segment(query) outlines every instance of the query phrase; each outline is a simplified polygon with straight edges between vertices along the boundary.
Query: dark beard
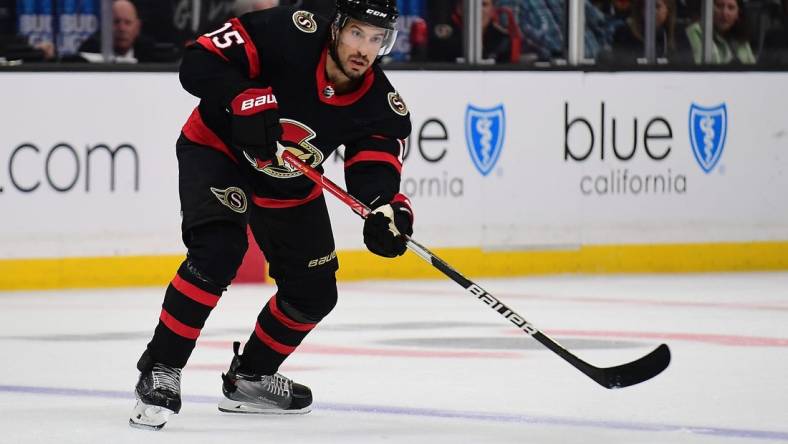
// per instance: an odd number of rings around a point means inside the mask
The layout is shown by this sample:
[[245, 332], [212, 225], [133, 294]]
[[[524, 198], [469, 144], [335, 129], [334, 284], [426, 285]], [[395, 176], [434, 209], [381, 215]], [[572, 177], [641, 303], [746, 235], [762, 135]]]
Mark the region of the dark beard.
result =
[[[345, 65], [340, 59], [338, 52], [338, 42], [333, 38], [329, 46], [329, 57], [331, 57], [338, 68], [350, 81], [350, 86], [347, 90], [354, 90], [360, 85], [367, 71], [357, 75], [347, 71]], [[344, 93], [344, 91], [337, 91], [337, 93]], [[367, 69], [373, 69], [370, 65]]]
[[345, 75], [351, 80], [355, 82], [361, 80], [364, 76], [366, 74], [366, 70], [362, 73], [357, 73], [345, 69], [344, 63], [339, 63], [340, 69], [343, 73]]
[[347, 88], [343, 88], [343, 91], [336, 91], [339, 93], [343, 93], [347, 91], [351, 91], [357, 89], [362, 82], [366, 72], [359, 74], [354, 73], [347, 70], [343, 62], [337, 62], [336, 58], [334, 58], [335, 63], [341, 72], [349, 79], [350, 83]]
[[344, 64], [340, 60], [335, 42], [330, 45], [329, 55], [333, 60], [336, 65], [343, 74], [347, 77], [352, 80], [355, 78], [349, 74], [345, 68]]

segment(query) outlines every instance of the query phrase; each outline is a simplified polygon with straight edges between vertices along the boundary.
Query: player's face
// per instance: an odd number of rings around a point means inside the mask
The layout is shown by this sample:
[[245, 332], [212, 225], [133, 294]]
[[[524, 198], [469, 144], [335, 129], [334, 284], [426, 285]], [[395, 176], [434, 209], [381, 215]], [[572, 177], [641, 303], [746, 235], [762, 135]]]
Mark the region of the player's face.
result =
[[338, 63], [342, 65], [343, 70], [350, 78], [355, 79], [362, 77], [372, 64], [380, 51], [384, 43], [386, 32], [383, 28], [376, 27], [356, 20], [351, 19], [340, 32], [337, 47]]

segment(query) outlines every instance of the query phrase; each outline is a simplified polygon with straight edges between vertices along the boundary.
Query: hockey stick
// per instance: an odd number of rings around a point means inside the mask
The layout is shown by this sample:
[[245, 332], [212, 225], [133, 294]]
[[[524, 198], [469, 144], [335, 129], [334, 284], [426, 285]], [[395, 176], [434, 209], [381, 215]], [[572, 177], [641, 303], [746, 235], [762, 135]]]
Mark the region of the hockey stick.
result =
[[[483, 302], [506, 319], [602, 386], [609, 389], [621, 388], [637, 384], [653, 378], [669, 366], [671, 356], [669, 348], [666, 344], [662, 344], [648, 354], [632, 362], [612, 367], [596, 367], [584, 361], [569, 351], [492, 295], [470, 280], [466, 278], [437, 256], [408, 236], [405, 236], [408, 248], [465, 289], [472, 295]], [[365, 220], [372, 210], [320, 173], [300, 160], [292, 153], [280, 147], [278, 155], [294, 168], [300, 171], [319, 186], [334, 195]]]

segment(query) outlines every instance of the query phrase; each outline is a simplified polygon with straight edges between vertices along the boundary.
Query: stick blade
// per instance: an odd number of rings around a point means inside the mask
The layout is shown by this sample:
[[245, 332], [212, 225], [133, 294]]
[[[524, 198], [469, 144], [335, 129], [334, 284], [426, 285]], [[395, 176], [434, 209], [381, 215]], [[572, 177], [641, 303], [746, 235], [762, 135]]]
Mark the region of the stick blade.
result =
[[671, 355], [669, 347], [665, 344], [662, 344], [646, 355], [637, 360], [617, 366], [599, 369], [592, 377], [599, 384], [608, 389], [614, 389], [628, 387], [648, 380], [656, 376], [668, 367], [671, 359]]

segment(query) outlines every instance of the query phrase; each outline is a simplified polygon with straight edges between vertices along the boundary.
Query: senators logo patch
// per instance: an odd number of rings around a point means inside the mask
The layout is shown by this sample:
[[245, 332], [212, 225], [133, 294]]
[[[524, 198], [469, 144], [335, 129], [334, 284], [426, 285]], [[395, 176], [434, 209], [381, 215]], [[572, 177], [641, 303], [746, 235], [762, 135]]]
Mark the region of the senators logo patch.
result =
[[247, 206], [247, 199], [244, 192], [240, 188], [234, 187], [230, 187], [224, 190], [211, 187], [210, 189], [212, 192], [221, 203], [229, 208], [233, 211], [242, 214], [246, 212]]
[[[314, 168], [318, 166], [324, 161], [325, 157], [323, 153], [315, 146], [310, 141], [318, 136], [313, 130], [304, 124], [294, 120], [282, 118], [280, 121], [283, 131], [282, 139], [285, 143], [285, 149], [297, 156], [300, 160]], [[257, 159], [244, 152], [244, 155], [254, 169], [274, 178], [285, 179], [301, 176], [302, 172], [292, 167], [287, 163], [280, 160], [279, 165]]]
[[390, 92], [388, 95], [388, 101], [390, 106], [395, 113], [401, 116], [407, 115], [409, 111], [405, 103], [397, 92]]
[[307, 11], [299, 10], [294, 13], [292, 17], [293, 21], [297, 28], [303, 32], [308, 33], [314, 33], [317, 29], [317, 24], [313, 14]]

